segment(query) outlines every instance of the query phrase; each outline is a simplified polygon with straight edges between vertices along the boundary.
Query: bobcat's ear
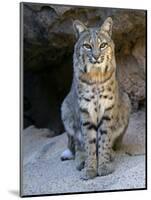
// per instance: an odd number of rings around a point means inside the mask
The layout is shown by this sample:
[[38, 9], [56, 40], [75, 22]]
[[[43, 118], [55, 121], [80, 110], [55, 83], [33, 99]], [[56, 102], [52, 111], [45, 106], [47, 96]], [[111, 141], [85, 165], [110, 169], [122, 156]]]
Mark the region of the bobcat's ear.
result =
[[111, 17], [108, 17], [104, 22], [102, 26], [101, 27], [101, 32], [104, 32], [107, 33], [111, 38], [112, 32], [113, 21]]
[[87, 30], [87, 28], [83, 23], [78, 20], [75, 20], [73, 23], [73, 27], [76, 33], [76, 36], [79, 37], [79, 35], [83, 32]]

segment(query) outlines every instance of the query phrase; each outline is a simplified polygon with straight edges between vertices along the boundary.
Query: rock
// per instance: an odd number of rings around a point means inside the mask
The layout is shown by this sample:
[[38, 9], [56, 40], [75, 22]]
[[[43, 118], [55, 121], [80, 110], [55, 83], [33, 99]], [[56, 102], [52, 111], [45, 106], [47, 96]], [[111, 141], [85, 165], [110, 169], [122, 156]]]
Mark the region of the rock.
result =
[[119, 68], [118, 67], [119, 73], [119, 81], [124, 90], [127, 92], [131, 100], [132, 106], [133, 111], [135, 111], [139, 108], [140, 108], [144, 105], [145, 97], [145, 80], [144, 73], [143, 69], [139, 68], [136, 60], [134, 57], [127, 55], [129, 56], [124, 56], [124, 60], [123, 57], [119, 58], [118, 62]]
[[134, 56], [138, 63], [138, 67], [139, 67], [144, 70], [143, 76], [146, 71], [146, 62], [145, 64], [146, 60], [145, 49], [145, 43], [146, 45], [145, 40], [144, 38], [141, 38], [137, 40], [135, 46], [133, 47], [132, 54]]
[[[73, 30], [72, 24], [73, 20], [78, 19], [82, 21], [89, 26], [100, 26], [107, 17], [111, 16], [114, 22], [113, 31], [113, 38], [115, 43], [116, 57], [119, 74], [120, 83], [131, 99], [134, 110], [138, 109], [145, 103], [145, 58], [145, 42], [146, 32], [145, 11], [139, 10], [118, 9], [112, 8], [97, 8], [62, 6], [58, 6], [46, 4], [34, 4], [24, 3], [24, 82], [25, 80], [24, 94], [27, 100], [30, 104], [32, 108], [25, 110], [26, 120], [25, 127], [33, 123], [37, 126], [42, 127], [49, 127], [59, 133], [63, 131], [60, 116], [60, 109], [61, 103], [71, 86], [72, 76], [72, 60], [73, 50], [76, 39]], [[55, 119], [50, 119], [51, 115]]]

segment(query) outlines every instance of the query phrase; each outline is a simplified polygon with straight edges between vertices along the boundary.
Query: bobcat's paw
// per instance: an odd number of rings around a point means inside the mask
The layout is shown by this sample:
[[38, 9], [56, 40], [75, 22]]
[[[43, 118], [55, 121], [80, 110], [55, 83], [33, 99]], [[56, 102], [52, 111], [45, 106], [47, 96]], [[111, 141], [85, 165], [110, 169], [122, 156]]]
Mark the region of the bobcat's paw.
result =
[[82, 161], [80, 162], [76, 162], [76, 169], [80, 171], [84, 168], [85, 162], [86, 161]]
[[85, 169], [85, 167], [82, 171], [81, 177], [79, 177], [83, 180], [87, 180], [92, 179], [97, 176], [97, 173], [95, 169]]
[[74, 156], [72, 152], [68, 149], [67, 149], [64, 151], [63, 152], [61, 155], [61, 159], [62, 161], [74, 159]]
[[84, 168], [85, 162], [85, 158], [84, 154], [76, 154], [75, 159], [76, 169], [80, 171]]
[[114, 172], [114, 166], [112, 162], [107, 162], [109, 163], [102, 163], [102, 164], [98, 166], [98, 175], [101, 176], [105, 176]]

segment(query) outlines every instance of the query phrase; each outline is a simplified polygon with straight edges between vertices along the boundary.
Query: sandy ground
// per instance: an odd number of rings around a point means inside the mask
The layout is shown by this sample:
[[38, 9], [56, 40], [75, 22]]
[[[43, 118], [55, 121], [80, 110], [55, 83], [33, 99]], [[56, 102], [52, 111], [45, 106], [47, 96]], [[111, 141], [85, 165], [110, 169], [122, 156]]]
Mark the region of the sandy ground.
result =
[[139, 111], [131, 116], [129, 127], [123, 141], [123, 147], [120, 151], [116, 153], [116, 168], [115, 172], [107, 176], [101, 177], [97, 177], [91, 180], [85, 181], [80, 179], [80, 172], [76, 170], [74, 160], [66, 161], [62, 162], [60, 159], [60, 155], [64, 149], [66, 149], [67, 138], [65, 134], [51, 138], [46, 136], [51, 135], [48, 129], [38, 129], [33, 126], [31, 126], [24, 130], [22, 134], [22, 155], [23, 159], [22, 180], [22, 195], [31, 195], [46, 194], [83, 192], [111, 190], [145, 188], [145, 114], [143, 111]]

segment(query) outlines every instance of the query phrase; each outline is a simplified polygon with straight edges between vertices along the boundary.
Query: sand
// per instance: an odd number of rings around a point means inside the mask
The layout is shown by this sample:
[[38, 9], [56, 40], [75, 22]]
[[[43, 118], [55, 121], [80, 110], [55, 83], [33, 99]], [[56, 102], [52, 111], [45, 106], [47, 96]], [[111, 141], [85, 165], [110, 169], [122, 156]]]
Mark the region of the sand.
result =
[[30, 195], [49, 194], [69, 193], [112, 190], [145, 188], [145, 143], [145, 111], [140, 111], [131, 115], [130, 123], [126, 134], [123, 141], [123, 146], [121, 150], [116, 153], [116, 170], [111, 174], [107, 176], [97, 177], [91, 180], [85, 181], [80, 179], [81, 172], [76, 170], [74, 160], [66, 161], [62, 162], [60, 159], [61, 152], [66, 149], [67, 138], [65, 133], [61, 135], [54, 137], [46, 137], [52, 133], [47, 129], [38, 129], [33, 126], [31, 126], [25, 129], [22, 134], [22, 156], [23, 160], [22, 179], [22, 196]]

